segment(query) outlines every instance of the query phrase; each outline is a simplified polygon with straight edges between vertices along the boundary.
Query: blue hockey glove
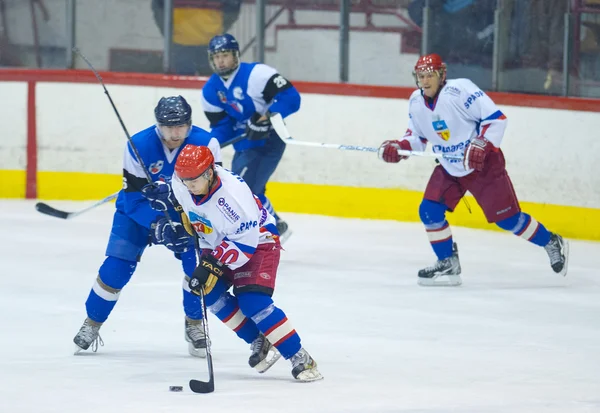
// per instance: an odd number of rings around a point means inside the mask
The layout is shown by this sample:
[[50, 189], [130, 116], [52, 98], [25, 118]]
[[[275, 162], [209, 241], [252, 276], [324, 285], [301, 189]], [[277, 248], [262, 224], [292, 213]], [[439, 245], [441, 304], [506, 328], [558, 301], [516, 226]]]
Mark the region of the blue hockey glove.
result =
[[269, 117], [269, 113], [267, 112], [264, 116], [258, 113], [254, 113], [251, 118], [247, 121], [246, 130], [247, 140], [260, 140], [268, 138], [269, 132], [273, 129]]
[[165, 217], [161, 217], [151, 224], [151, 239], [153, 244], [158, 244], [166, 246], [170, 250], [178, 254], [187, 252], [189, 249], [194, 248], [194, 239], [185, 229], [181, 223], [173, 222], [173, 227]]
[[208, 294], [211, 292], [219, 278], [224, 274], [223, 263], [219, 261], [212, 255], [203, 255], [199, 265], [194, 271], [189, 283], [189, 288], [193, 294], [200, 295], [200, 291], [204, 288], [204, 294]]
[[141, 192], [144, 197], [150, 201], [150, 206], [155, 210], [163, 212], [167, 210], [169, 206], [174, 206], [176, 202], [170, 186], [167, 182], [158, 181], [145, 185], [141, 190]]

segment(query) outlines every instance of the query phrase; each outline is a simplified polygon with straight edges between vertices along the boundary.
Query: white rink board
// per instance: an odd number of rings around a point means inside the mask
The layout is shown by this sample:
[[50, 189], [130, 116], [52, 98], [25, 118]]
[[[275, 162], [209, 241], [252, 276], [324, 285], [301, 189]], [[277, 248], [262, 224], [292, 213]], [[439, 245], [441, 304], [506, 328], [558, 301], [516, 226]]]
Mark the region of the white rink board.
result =
[[[600, 148], [600, 141], [597, 137], [597, 126], [600, 122], [600, 113], [506, 106], [500, 106], [508, 118], [508, 128], [503, 144], [509, 170], [519, 198], [524, 201], [596, 208], [600, 207], [600, 166], [597, 159]], [[37, 84], [37, 103], [39, 154], [39, 170], [120, 174], [122, 158], [126, 138], [100, 84], [42, 83]], [[405, 133], [408, 100], [362, 97], [303, 94], [301, 111], [287, 119], [290, 131], [296, 139], [317, 142], [340, 143], [377, 147], [384, 139], [399, 138]], [[396, 165], [387, 165], [376, 159], [375, 154], [289, 146], [273, 181], [314, 184], [384, 188], [398, 187], [414, 190], [423, 190], [433, 165], [432, 159], [416, 159]], [[195, 124], [206, 128], [208, 123], [201, 110], [199, 90], [115, 85], [107, 85], [130, 134], [154, 124], [153, 110], [160, 96], [182, 94], [193, 106]], [[21, 140], [11, 140], [8, 151], [4, 145], [0, 153], [2, 165], [19, 165], [19, 142], [23, 142], [24, 127], [10, 126]], [[11, 119], [23, 119], [15, 124], [22, 125], [25, 120], [25, 104], [20, 96], [12, 111]], [[232, 149], [225, 151], [225, 165], [230, 163]], [[8, 83], [1, 87], [25, 87], [25, 83], [14, 85]]]
[[0, 109], [2, 130], [0, 140], [0, 169], [9, 170], [24, 170], [26, 166], [27, 120], [27, 83], [23, 82], [0, 82]]

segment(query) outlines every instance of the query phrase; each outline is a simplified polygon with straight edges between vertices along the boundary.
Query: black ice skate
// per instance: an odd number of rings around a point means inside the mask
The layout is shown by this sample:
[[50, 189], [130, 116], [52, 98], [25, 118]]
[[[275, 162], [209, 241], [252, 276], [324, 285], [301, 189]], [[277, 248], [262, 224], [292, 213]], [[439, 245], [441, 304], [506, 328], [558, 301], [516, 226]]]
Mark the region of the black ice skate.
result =
[[249, 365], [254, 368], [260, 373], [264, 373], [278, 361], [281, 355], [278, 351], [265, 337], [261, 331], [258, 337], [251, 343], [251, 354], [249, 358]]
[[550, 259], [550, 263], [554, 272], [564, 276], [566, 276], [568, 268], [569, 245], [567, 240], [563, 239], [560, 235], [551, 233], [550, 242], [544, 247]]
[[297, 353], [290, 358], [292, 365], [292, 374], [295, 379], [302, 382], [309, 382], [323, 379], [323, 377], [317, 368], [317, 364], [315, 361], [303, 347]]
[[92, 351], [95, 352], [97, 351], [99, 345], [102, 346], [105, 344], [99, 334], [99, 330], [103, 323], [98, 323], [88, 318], [86, 318], [78, 333], [76, 335], [73, 340], [77, 347], [76, 348], [74, 354], [78, 354], [81, 350], [86, 350], [91, 347]]
[[186, 317], [185, 320], [185, 339], [188, 343], [188, 350], [189, 354], [195, 357], [205, 358], [207, 355], [207, 345], [206, 336], [204, 331], [204, 327], [203, 320], [193, 320]]
[[285, 221], [281, 220], [278, 220], [276, 224], [277, 229], [279, 233], [279, 236], [281, 244], [285, 243], [290, 236], [292, 235], [292, 231], [290, 230], [288, 225]]
[[460, 276], [461, 270], [458, 254], [457, 244], [453, 242], [453, 252], [452, 256], [442, 260], [438, 260], [433, 266], [425, 268], [419, 271], [418, 276], [418, 284], [422, 286], [458, 286], [462, 284], [462, 281]]

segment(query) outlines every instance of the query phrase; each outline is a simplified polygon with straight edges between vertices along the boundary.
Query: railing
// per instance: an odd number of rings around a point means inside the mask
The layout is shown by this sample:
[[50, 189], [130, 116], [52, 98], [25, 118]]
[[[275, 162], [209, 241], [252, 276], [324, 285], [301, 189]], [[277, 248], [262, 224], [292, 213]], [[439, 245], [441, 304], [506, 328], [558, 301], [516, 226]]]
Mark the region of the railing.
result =
[[[219, 13], [204, 16], [203, 25], [184, 21], [193, 11], [172, 14], [173, 42], [164, 32], [163, 22], [171, 17], [171, 12], [157, 13], [160, 6], [170, 11], [174, 1], [192, 9], [203, 1], [151, 0], [107, 1], [87, 0], [0, 0], [0, 67], [83, 68], [83, 64], [69, 51], [75, 43], [102, 70], [207, 75], [211, 72], [206, 62], [206, 39], [210, 38], [210, 32], [201, 34], [205, 42], [177, 43], [178, 37], [212, 25], [215, 32], [225, 28], [239, 38], [244, 60], [255, 60], [262, 50], [267, 63], [307, 81], [340, 81], [330, 64], [345, 65], [351, 82], [411, 86], [410, 75], [393, 77], [394, 72], [408, 72], [419, 54], [426, 51], [440, 53], [448, 63], [450, 77], [470, 77], [484, 89], [491, 90], [557, 95], [600, 97], [600, 0], [467, 0], [458, 2], [440, 0], [242, 0], [212, 0], [210, 8], [239, 9], [224, 16], [229, 18], [229, 23], [220, 22]], [[187, 72], [180, 70], [178, 64], [187, 58], [194, 60]], [[266, 11], [259, 31], [257, 24], [260, 9]], [[298, 65], [313, 66], [304, 71], [294, 70]], [[368, 64], [361, 63], [357, 56], [367, 55]], [[342, 42], [349, 38], [345, 56]], [[348, 12], [346, 21], [341, 15], [341, 9]], [[293, 59], [299, 54], [303, 55], [301, 62]]]

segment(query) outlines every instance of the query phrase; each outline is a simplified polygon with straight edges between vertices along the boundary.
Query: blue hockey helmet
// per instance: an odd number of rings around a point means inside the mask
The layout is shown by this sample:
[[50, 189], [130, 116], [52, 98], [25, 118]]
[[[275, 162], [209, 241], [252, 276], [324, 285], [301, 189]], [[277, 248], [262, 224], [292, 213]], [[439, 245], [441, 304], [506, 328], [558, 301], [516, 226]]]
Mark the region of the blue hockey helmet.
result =
[[191, 119], [192, 111], [191, 107], [185, 99], [180, 94], [179, 96], [163, 97], [160, 99], [155, 109], [155, 115], [158, 125], [167, 126], [177, 126], [187, 124], [191, 124]]
[[[239, 44], [233, 35], [226, 33], [227, 34], [217, 35], [210, 40], [208, 50], [208, 56], [211, 67], [215, 73], [222, 77], [226, 77], [233, 73], [238, 68], [240, 59], [240, 53]], [[222, 68], [220, 69], [216, 67], [213, 60], [213, 56], [218, 53], [222, 53], [223, 52], [232, 52], [234, 59], [233, 67]]]

